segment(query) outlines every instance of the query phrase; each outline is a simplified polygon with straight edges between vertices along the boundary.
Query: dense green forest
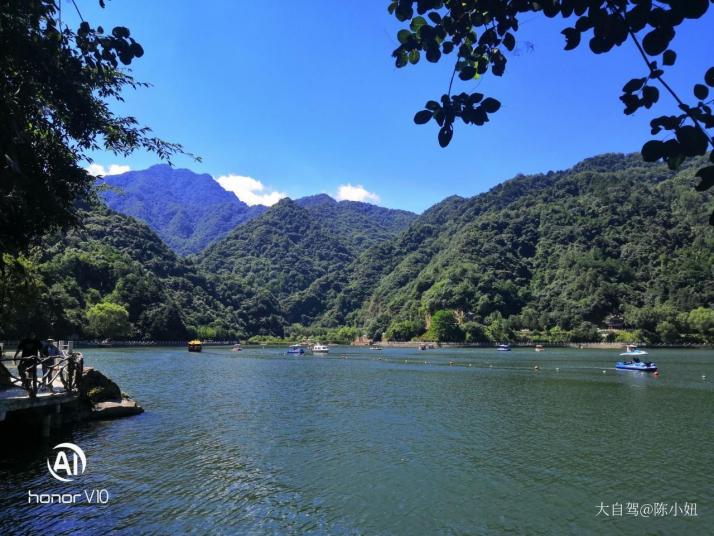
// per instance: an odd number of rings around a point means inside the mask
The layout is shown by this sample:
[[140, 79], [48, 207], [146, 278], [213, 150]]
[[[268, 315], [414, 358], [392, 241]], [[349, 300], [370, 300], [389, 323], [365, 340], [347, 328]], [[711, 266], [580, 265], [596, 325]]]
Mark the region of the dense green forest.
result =
[[[706, 224], [713, 196], [693, 191], [695, 159], [675, 173], [660, 165], [643, 163], [639, 155], [608, 154], [586, 160], [566, 171], [514, 178], [474, 198], [449, 197], [418, 216], [362, 203], [337, 202], [326, 196], [281, 201], [263, 214], [239, 226], [199, 254], [185, 259], [177, 256], [146, 225], [100, 205], [86, 211], [83, 226], [67, 235], [47, 237], [43, 246], [24, 258], [7, 260], [0, 284], [1, 337], [12, 338], [31, 328], [59, 337], [181, 339], [191, 336], [229, 338], [318, 336], [343, 343], [358, 335], [395, 340], [422, 339], [475, 342], [518, 340], [556, 342], [610, 339], [668, 343], [714, 341], [714, 230]], [[597, 331], [609, 325], [618, 331]]]

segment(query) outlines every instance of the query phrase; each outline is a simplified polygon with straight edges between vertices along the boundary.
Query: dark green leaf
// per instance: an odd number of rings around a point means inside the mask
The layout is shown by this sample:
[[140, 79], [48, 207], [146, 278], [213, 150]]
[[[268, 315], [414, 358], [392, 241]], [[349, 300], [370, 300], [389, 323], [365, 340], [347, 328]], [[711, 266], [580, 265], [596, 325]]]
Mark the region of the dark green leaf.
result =
[[623, 87], [622, 91], [625, 93], [632, 93], [636, 91], [640, 90], [647, 80], [646, 78], [635, 78], [627, 82]]
[[674, 64], [676, 60], [676, 53], [672, 50], [667, 50], [663, 53], [663, 57], [662, 61], [664, 65], [669, 66], [674, 65]]
[[515, 37], [509, 32], [503, 37], [503, 41], [502, 41], [505, 47], [510, 51], [512, 51], [515, 47]]
[[682, 153], [686, 156], [695, 156], [705, 154], [708, 146], [708, 138], [700, 129], [690, 125], [686, 125], [676, 130], [676, 137], [682, 147]]
[[571, 50], [575, 48], [579, 45], [581, 38], [581, 32], [574, 28], [567, 28], [560, 32], [566, 37], [566, 43], [565, 50]]
[[708, 166], [697, 170], [696, 176], [701, 178], [701, 182], [696, 185], [696, 190], [700, 191], [704, 191], [714, 186], [714, 166]]
[[702, 84], [696, 84], [694, 87], [694, 94], [696, 98], [700, 100], [704, 100], [708, 97], [709, 93], [709, 91], [708, 87]]
[[441, 147], [444, 148], [449, 144], [452, 138], [453, 134], [453, 128], [451, 124], [449, 124], [442, 127], [439, 132], [438, 136], [438, 140]]
[[711, 87], [714, 87], [714, 67], [710, 67], [707, 71], [704, 78], [706, 84]]
[[644, 161], [649, 162], [655, 162], [664, 156], [664, 143], [660, 141], [656, 140], [650, 140], [644, 144], [641, 150], [641, 153]]
[[481, 105], [487, 113], [493, 113], [499, 110], [501, 106], [500, 102], [493, 98], [489, 97], [484, 99]]
[[670, 42], [674, 37], [675, 33], [673, 28], [669, 27], [658, 27], [646, 34], [642, 42], [642, 46], [647, 53], [652, 56], [656, 56], [664, 52], [667, 48]]
[[659, 91], [656, 87], [652, 86], [646, 86], [642, 89], [643, 97], [647, 103], [645, 105], [649, 108], [653, 104], [657, 102], [659, 98]]
[[411, 22], [410, 27], [413, 32], [417, 32], [420, 28], [426, 24], [426, 20], [422, 17], [418, 16], [411, 20]]
[[431, 120], [432, 116], [433, 116], [433, 112], [429, 110], [423, 110], [416, 113], [414, 117], [414, 122], [417, 124], [424, 124]]

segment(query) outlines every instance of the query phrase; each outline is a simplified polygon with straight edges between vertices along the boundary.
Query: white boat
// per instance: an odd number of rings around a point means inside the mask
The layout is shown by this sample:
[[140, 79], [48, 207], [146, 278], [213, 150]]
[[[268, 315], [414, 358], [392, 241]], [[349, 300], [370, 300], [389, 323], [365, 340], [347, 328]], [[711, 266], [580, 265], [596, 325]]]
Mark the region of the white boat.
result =
[[541, 352], [545, 351], [544, 347], [542, 345], [538, 344], [536, 345], [535, 346], [535, 351], [537, 352]]
[[313, 346], [312, 351], [314, 353], [329, 353], [329, 348], [327, 345], [323, 345], [323, 344], [318, 343]]
[[234, 352], [238, 352], [241, 351], [241, 347], [239, 343], [237, 343], [232, 347], [232, 351]]
[[497, 346], [497, 350], [500, 351], [511, 351], [511, 347], [510, 344], [500, 344]]
[[618, 354], [621, 356], [634, 356], [636, 357], [648, 355], [648, 352], [645, 351], [638, 348], [634, 345], [627, 345], [625, 352]]

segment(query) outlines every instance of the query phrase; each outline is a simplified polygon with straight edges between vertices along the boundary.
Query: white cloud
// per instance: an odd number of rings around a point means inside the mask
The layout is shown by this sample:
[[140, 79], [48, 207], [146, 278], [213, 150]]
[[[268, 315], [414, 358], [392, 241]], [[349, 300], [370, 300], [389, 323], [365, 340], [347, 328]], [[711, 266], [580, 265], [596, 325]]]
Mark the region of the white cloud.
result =
[[105, 168], [102, 164], [91, 163], [86, 169], [91, 175], [96, 176], [103, 176], [116, 175], [128, 172], [131, 168], [127, 165], [112, 164]]
[[368, 191], [361, 185], [353, 185], [349, 183], [347, 184], [339, 185], [336, 197], [338, 201], [346, 200], [353, 201], [379, 203], [380, 197], [376, 193]]
[[263, 205], [270, 206], [275, 204], [281, 199], [287, 197], [286, 193], [268, 189], [262, 182], [250, 177], [229, 174], [218, 177], [216, 180], [225, 190], [233, 192], [240, 200], [251, 206], [256, 205]]

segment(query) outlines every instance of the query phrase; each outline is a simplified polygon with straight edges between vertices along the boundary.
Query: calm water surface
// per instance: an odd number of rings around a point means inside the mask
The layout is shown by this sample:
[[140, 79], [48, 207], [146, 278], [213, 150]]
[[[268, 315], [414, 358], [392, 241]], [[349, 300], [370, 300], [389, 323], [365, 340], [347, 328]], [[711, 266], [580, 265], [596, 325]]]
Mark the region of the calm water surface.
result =
[[[714, 523], [714, 351], [653, 349], [651, 356], [661, 368], [661, 377], [613, 370], [616, 351], [558, 349], [538, 354], [523, 348], [505, 354], [489, 349], [432, 350], [390, 349], [378, 352], [347, 347], [333, 349], [329, 357], [288, 357], [275, 348], [251, 349], [238, 353], [211, 347], [197, 355], [178, 348], [104, 349], [85, 352], [87, 363], [103, 371], [147, 408], [145, 415], [117, 421], [85, 424], [55, 436], [44, 445], [7, 455], [0, 462], [0, 532], [4, 534], [106, 534], [285, 534], [523, 534], [712, 534]], [[77, 482], [63, 484], [50, 478], [45, 463], [53, 445], [72, 440], [88, 453], [88, 470]], [[682, 503], [696, 502], [698, 517], [668, 516], [647, 519], [626, 514], [611, 519], [598, 514], [600, 504]], [[76, 492], [96, 488], [110, 491], [109, 505], [27, 505], [27, 491], [49, 493]]]

